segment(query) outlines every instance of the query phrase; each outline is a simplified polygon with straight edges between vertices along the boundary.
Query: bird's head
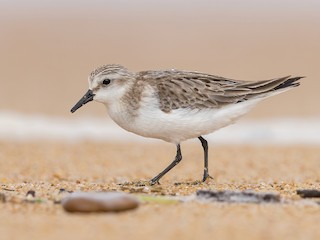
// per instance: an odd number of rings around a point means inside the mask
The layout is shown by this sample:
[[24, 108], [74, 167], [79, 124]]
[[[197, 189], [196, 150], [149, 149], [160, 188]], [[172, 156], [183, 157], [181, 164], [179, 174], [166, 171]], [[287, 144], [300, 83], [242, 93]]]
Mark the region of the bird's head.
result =
[[71, 110], [72, 113], [82, 106], [89, 102], [93, 100], [103, 103], [107, 105], [112, 101], [116, 101], [120, 99], [126, 92], [131, 85], [130, 83], [134, 81], [134, 73], [129, 72], [126, 68], [120, 65], [111, 64], [102, 66], [92, 71], [88, 78], [89, 86], [89, 90], [85, 94], [75, 105]]

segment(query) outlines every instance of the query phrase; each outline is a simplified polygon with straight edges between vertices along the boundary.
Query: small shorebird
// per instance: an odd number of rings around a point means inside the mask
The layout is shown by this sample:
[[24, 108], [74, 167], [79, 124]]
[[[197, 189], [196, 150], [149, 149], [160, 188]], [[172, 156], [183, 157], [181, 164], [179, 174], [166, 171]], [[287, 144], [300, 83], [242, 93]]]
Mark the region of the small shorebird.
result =
[[239, 81], [204, 73], [176, 70], [131, 72], [121, 65], [111, 64], [102, 66], [94, 70], [88, 77], [89, 89], [71, 110], [72, 113], [85, 104], [93, 100], [103, 103], [106, 107], [110, 116], [118, 125], [126, 130], [145, 137], [156, 138], [175, 144], [177, 148], [176, 156], [173, 162], [159, 174], [149, 181], [153, 184], [158, 183], [163, 176], [181, 161], [182, 157], [180, 146], [180, 142], [193, 138], [199, 138], [204, 151], [204, 168], [203, 181], [210, 177], [208, 171], [208, 143], [202, 136], [213, 132], [234, 122], [246, 113], [261, 100], [288, 90], [299, 85], [298, 80], [303, 77], [292, 77], [288, 76], [269, 80], [255, 81]]

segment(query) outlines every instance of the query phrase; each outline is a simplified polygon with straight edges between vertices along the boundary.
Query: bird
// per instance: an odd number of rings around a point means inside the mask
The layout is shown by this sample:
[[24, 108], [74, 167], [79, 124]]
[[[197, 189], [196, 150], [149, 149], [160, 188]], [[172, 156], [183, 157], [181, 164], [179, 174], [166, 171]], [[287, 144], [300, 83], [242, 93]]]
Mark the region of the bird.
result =
[[144, 137], [160, 139], [175, 144], [176, 148], [176, 155], [171, 164], [149, 181], [151, 185], [159, 184], [159, 180], [182, 160], [181, 142], [195, 138], [200, 140], [204, 153], [204, 167], [202, 180], [203, 182], [210, 178], [208, 166], [208, 143], [203, 136], [234, 123], [237, 120], [251, 110], [256, 104], [265, 99], [301, 85], [299, 81], [302, 77], [294, 77], [288, 76], [266, 80], [251, 81], [237, 80], [195, 71], [187, 71], [174, 69], [164, 70], [151, 70], [136, 72], [129, 71], [126, 67], [118, 64], [108, 64], [99, 67], [92, 71], [88, 77], [89, 89], [70, 111], [73, 113], [84, 105], [93, 100], [104, 104], [112, 120], [125, 130]]

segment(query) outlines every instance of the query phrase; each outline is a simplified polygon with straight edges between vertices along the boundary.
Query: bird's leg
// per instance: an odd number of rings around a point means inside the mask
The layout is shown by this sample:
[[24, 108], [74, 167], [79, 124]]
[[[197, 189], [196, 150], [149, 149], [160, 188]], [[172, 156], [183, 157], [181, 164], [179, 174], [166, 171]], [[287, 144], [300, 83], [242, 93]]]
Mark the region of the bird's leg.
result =
[[198, 137], [198, 138], [201, 142], [204, 152], [204, 169], [203, 180], [201, 181], [205, 182], [208, 177], [211, 178], [213, 178], [209, 175], [208, 170], [208, 145], [206, 140], [201, 136]]
[[160, 182], [158, 181], [168, 172], [179, 163], [182, 159], [181, 149], [180, 148], [180, 144], [177, 144], [177, 150], [175, 158], [173, 162], [160, 173], [156, 176], [150, 180], [150, 184], [153, 185]]

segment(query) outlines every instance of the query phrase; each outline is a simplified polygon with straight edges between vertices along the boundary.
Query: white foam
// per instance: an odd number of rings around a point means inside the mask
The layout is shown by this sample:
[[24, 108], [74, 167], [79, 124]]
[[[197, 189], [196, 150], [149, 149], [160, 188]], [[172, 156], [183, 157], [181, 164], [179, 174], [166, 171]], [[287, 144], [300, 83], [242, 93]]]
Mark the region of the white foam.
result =
[[[98, 141], [144, 141], [142, 142], [159, 141], [141, 137], [125, 131], [110, 120], [97, 118], [85, 118], [79, 119], [74, 117], [66, 118], [62, 118], [34, 115], [27, 115], [9, 112], [0, 112], [0, 140], [22, 141], [37, 140], [81, 141], [85, 140]], [[255, 120], [242, 120], [234, 125], [227, 127], [207, 136], [207, 139], [217, 144], [313, 144], [320, 144], [320, 117], [313, 118], [289, 119], [278, 119], [261, 121]]]

